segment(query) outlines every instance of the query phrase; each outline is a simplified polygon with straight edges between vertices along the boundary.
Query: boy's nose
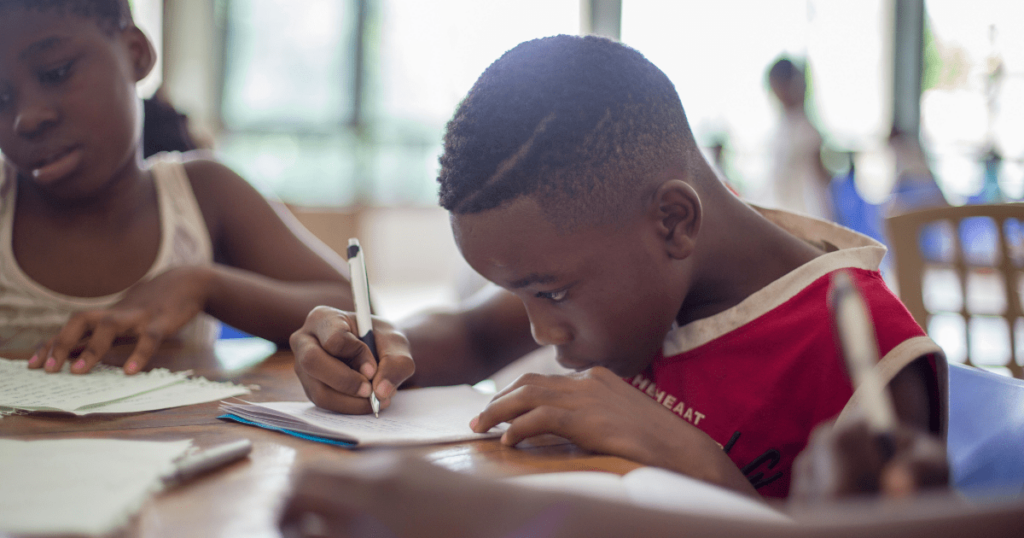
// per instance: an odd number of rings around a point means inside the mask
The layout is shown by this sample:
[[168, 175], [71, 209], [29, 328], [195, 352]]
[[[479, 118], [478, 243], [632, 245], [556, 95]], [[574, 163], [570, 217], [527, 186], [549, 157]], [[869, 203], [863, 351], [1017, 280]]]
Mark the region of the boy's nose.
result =
[[550, 316], [540, 315], [532, 311], [528, 311], [531, 327], [532, 336], [539, 345], [565, 345], [572, 341], [572, 334], [567, 326], [554, 320]]
[[14, 120], [14, 130], [20, 136], [28, 138], [34, 137], [44, 132], [46, 128], [56, 123], [58, 118], [58, 113], [55, 107], [47, 103], [40, 99], [33, 99], [28, 96], [27, 100], [18, 110]]

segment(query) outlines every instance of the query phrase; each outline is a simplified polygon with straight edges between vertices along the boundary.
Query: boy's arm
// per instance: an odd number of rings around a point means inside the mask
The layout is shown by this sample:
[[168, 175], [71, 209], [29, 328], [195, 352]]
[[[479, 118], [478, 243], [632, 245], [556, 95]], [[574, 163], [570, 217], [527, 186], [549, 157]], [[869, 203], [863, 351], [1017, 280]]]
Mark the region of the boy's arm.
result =
[[436, 386], [479, 382], [501, 368], [538, 347], [532, 336], [528, 317], [522, 302], [512, 294], [496, 286], [488, 285], [455, 309], [429, 311], [411, 317], [397, 324], [409, 340], [412, 355], [416, 362], [416, 373], [410, 381], [420, 386]]
[[925, 356], [917, 358], [897, 373], [889, 384], [895, 410], [901, 424], [925, 432], [929, 432], [936, 435], [940, 434], [941, 422], [939, 415], [941, 411], [934, 399], [939, 396], [931, 394], [936, 390], [936, 376], [928, 362], [929, 358]]

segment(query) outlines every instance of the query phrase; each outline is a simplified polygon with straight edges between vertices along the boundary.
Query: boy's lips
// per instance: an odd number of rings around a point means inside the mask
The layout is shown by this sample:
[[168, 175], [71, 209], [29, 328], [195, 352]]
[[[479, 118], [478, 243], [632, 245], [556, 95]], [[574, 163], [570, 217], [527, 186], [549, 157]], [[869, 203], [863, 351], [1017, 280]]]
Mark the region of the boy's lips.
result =
[[594, 363], [583, 360], [569, 358], [560, 353], [556, 356], [556, 360], [562, 367], [578, 371], [583, 371], [589, 369], [594, 366]]
[[75, 170], [81, 162], [82, 158], [82, 151], [76, 147], [71, 147], [59, 151], [51, 156], [40, 160], [35, 163], [31, 171], [32, 178], [41, 183], [49, 183], [57, 180], [61, 178]]

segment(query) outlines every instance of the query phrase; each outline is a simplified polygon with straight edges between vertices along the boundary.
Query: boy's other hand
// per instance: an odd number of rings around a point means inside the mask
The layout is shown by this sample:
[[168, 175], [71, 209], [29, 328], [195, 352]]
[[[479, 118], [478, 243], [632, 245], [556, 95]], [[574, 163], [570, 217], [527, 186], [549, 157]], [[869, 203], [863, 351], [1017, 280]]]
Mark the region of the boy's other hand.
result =
[[548, 433], [567, 438], [580, 447], [591, 451], [619, 456], [642, 464], [663, 467], [691, 474], [692, 470], [684, 468], [676, 460], [680, 454], [693, 455], [703, 449], [721, 454], [721, 448], [702, 432], [604, 367], [594, 367], [586, 371], [567, 375], [526, 374], [496, 394], [490, 403], [469, 425], [476, 432], [485, 432], [504, 421], [510, 424], [500, 439], [503, 444], [513, 446], [530, 437]]
[[[209, 269], [202, 267], [177, 267], [160, 274], [152, 279], [132, 286], [119, 302], [106, 309], [87, 310], [73, 314], [57, 335], [39, 349], [29, 362], [29, 368], [42, 368], [51, 373], [60, 371], [66, 361], [72, 360], [71, 373], [82, 374], [89, 372], [110, 350], [116, 341], [135, 340], [134, 349], [123, 366], [125, 373], [134, 374], [142, 370], [163, 341], [176, 333], [187, 323], [203, 310], [211, 276]], [[77, 358], [72, 356], [79, 351]]]
[[838, 429], [831, 422], [818, 426], [812, 434], [808, 445], [795, 461], [791, 498], [793, 502], [806, 504], [844, 497], [863, 495], [879, 495], [896, 498], [907, 497], [926, 490], [936, 490], [947, 487], [949, 482], [949, 468], [943, 443], [933, 435], [918, 429], [903, 426], [888, 434], [871, 433], [865, 421], [859, 421]]
[[320, 305], [310, 312], [303, 326], [290, 337], [290, 344], [295, 356], [295, 371], [307, 395], [317, 406], [342, 413], [365, 414], [372, 412], [368, 399], [372, 389], [376, 394], [383, 410], [388, 407], [397, 388], [414, 373], [415, 367], [406, 337], [389, 323], [378, 318], [373, 318], [373, 331], [380, 362], [375, 361], [367, 346], [360, 341], [354, 331], [356, 324], [355, 314]]

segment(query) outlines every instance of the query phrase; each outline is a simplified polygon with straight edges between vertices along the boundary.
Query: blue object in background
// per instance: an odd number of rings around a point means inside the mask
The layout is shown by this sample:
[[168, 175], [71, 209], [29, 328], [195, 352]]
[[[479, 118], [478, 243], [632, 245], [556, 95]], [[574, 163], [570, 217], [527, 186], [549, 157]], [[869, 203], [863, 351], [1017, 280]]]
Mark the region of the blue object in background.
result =
[[248, 338], [253, 336], [240, 330], [223, 323], [220, 324], [221, 327], [218, 339], [225, 339]]
[[1024, 494], [1024, 380], [1006, 377], [957, 363], [949, 363], [949, 414], [947, 446], [952, 486], [969, 497], [1003, 496], [1008, 495], [1019, 496]]
[[882, 227], [882, 211], [879, 205], [870, 203], [862, 198], [856, 189], [853, 170], [845, 175], [835, 177], [830, 183], [829, 188], [833, 203], [835, 222], [841, 225], [868, 236], [884, 244], [887, 244]]

